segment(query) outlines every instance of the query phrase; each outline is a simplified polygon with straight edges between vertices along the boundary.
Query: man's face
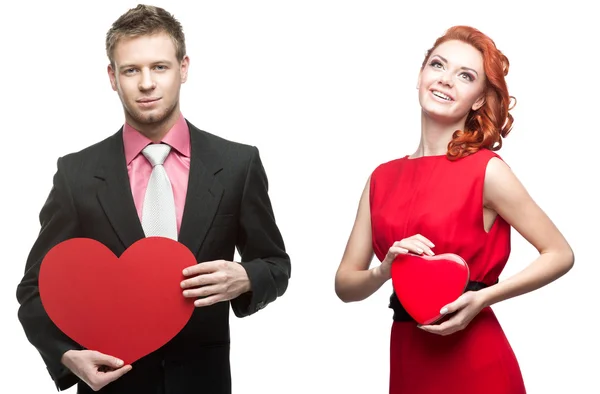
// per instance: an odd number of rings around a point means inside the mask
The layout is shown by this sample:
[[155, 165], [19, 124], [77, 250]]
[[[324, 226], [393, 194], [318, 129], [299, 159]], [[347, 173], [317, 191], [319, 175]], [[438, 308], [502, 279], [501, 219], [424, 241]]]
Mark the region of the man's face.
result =
[[151, 129], [157, 126], [174, 121], [179, 115], [179, 97], [181, 85], [186, 81], [189, 63], [188, 56], [184, 57], [181, 63], [177, 60], [175, 45], [167, 33], [162, 32], [155, 34], [120, 39], [115, 46], [113, 55], [114, 67], [109, 65], [108, 72], [112, 88], [117, 92], [124, 108], [127, 122], [138, 130]]

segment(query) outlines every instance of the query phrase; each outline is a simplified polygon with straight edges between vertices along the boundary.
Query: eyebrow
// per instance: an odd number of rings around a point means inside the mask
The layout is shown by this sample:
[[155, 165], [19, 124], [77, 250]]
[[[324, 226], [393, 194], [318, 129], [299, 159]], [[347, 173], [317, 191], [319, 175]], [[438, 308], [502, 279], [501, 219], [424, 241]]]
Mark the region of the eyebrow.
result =
[[[474, 69], [466, 67], [461, 67], [462, 70], [466, 70], [471, 71], [477, 76], [478, 76], [478, 73]], [[432, 55], [439, 58], [446, 63], [448, 63], [447, 59], [446, 59], [440, 55], [436, 55]]]
[[[172, 62], [167, 60], [161, 60], [151, 63], [152, 67], [153, 66], [161, 64], [166, 64], [164, 65], [172, 66]], [[119, 67], [119, 71], [121, 71], [131, 68], [139, 67], [138, 66], [132, 63], [127, 63], [129, 64], [125, 64]]]

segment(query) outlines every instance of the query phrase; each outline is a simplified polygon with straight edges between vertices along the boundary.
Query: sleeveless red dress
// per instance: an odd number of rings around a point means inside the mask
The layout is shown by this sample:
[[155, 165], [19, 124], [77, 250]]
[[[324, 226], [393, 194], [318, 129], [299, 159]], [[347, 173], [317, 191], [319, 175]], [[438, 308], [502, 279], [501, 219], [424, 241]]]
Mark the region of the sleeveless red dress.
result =
[[[406, 157], [382, 164], [373, 171], [370, 182], [370, 205], [374, 253], [381, 262], [394, 242], [419, 233], [434, 243], [434, 254], [455, 253], [464, 258], [470, 267], [470, 280], [492, 285], [496, 282], [508, 259], [510, 252], [510, 225], [498, 215], [488, 233], [484, 230], [483, 209], [483, 187], [486, 168], [490, 159], [499, 156], [486, 148], [456, 161], [450, 161], [444, 156], [429, 156], [413, 159]], [[502, 329], [491, 308], [484, 308], [464, 330], [445, 336], [429, 333], [418, 328], [415, 322], [393, 322], [391, 332], [390, 355], [390, 394], [521, 394], [526, 392], [518, 362]]]

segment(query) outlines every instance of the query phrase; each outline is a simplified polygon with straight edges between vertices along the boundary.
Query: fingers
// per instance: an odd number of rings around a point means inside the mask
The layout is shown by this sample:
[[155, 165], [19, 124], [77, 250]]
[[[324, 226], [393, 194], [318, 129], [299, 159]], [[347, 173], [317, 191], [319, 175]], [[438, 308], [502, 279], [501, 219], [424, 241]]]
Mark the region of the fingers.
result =
[[435, 246], [430, 240], [419, 234], [417, 234], [399, 241], [396, 241], [390, 248], [386, 257], [389, 257], [393, 259], [399, 254], [405, 254], [411, 252], [420, 255], [424, 253], [432, 257], [435, 253], [431, 250]]
[[[207, 272], [214, 268], [218, 270], [210, 273], [202, 273], [194, 277], [184, 280], [180, 284], [183, 289], [183, 296], [187, 298], [200, 298], [193, 303], [197, 306], [207, 306], [219, 302], [232, 299], [245, 292], [250, 290], [250, 285], [246, 270], [239, 264], [222, 260], [212, 262], [202, 263], [208, 266]], [[198, 270], [193, 271], [198, 273]]]
[[118, 379], [128, 372], [132, 369], [132, 365], [126, 365], [120, 368], [106, 371], [107, 372], [96, 371], [96, 373], [92, 373], [87, 379], [84, 379], [86, 382], [94, 391], [98, 391], [108, 384]]
[[430, 240], [419, 234], [415, 235], [400, 241], [396, 241], [390, 248], [387, 253], [386, 258], [390, 260], [394, 260], [398, 254], [405, 254], [411, 252], [418, 255], [425, 254], [432, 256], [435, 254], [431, 248], [436, 247]]
[[412, 240], [412, 241], [415, 245], [417, 248], [419, 254], [423, 254], [424, 253], [433, 257], [434, 253], [429, 245], [419, 240]]
[[226, 262], [223, 260], [217, 260], [215, 261], [210, 261], [204, 262], [188, 267], [183, 270], [183, 276], [192, 276], [211, 273], [216, 272], [224, 268]]
[[126, 365], [122, 367], [105, 373], [104, 373], [101, 380], [105, 381], [105, 385], [120, 378], [121, 377], [132, 369], [132, 365]]
[[419, 254], [420, 255], [424, 253], [431, 256], [435, 254], [434, 253], [429, 246], [425, 243], [417, 239], [411, 238], [407, 238], [409, 239], [404, 239], [393, 244], [396, 246], [406, 249], [411, 252], [415, 254]]
[[225, 300], [225, 297], [223, 293], [219, 293], [205, 298], [199, 299], [194, 302], [195, 307], [204, 307], [212, 305]]
[[462, 316], [459, 314], [438, 325], [423, 325], [418, 327], [425, 331], [435, 334], [445, 336], [452, 334], [458, 331], [462, 330], [467, 326], [467, 322], [465, 321], [464, 314]]
[[214, 272], [212, 273], [200, 274], [192, 278], [184, 280], [180, 284], [182, 289], [186, 289], [203, 286], [211, 285], [223, 282], [227, 280], [227, 274], [223, 272]]
[[85, 354], [80, 360], [79, 366], [81, 374], [80, 378], [86, 382], [95, 392], [101, 389], [109, 383], [119, 378], [132, 369], [132, 365], [124, 365], [123, 361], [115, 357], [95, 351], [89, 351], [89, 353]]
[[399, 254], [405, 254], [409, 252], [409, 250], [398, 246], [395, 246], [395, 243], [388, 251], [387, 256], [392, 258], [392, 259], [396, 257]]
[[465, 329], [466, 327], [476, 314], [476, 309], [468, 306], [473, 299], [473, 295], [469, 292], [462, 295], [455, 301], [441, 308], [440, 313], [444, 315], [457, 312], [456, 314], [440, 324], [436, 325], [429, 325], [419, 326], [422, 330], [439, 335], [449, 335], [458, 331]]
[[402, 241], [411, 241], [417, 248], [417, 253], [420, 254], [425, 253], [433, 257], [434, 253], [431, 249], [436, 246], [429, 239], [425, 237], [420, 234], [416, 234]]
[[453, 313], [463, 308], [467, 305], [470, 298], [470, 294], [469, 293], [465, 293], [461, 295], [461, 296], [451, 303], [441, 308], [440, 313], [441, 314], [448, 314]]
[[183, 292], [184, 297], [189, 298], [207, 297], [216, 294], [221, 293], [225, 291], [224, 285], [220, 284], [216, 285], [203, 286], [199, 288], [190, 289]]
[[417, 234], [411, 237], [414, 238], [418, 240], [429, 247], [430, 248], [432, 248], [436, 246], [428, 239], [420, 234]]
[[123, 361], [115, 357], [108, 355], [95, 351], [93, 351], [91, 355], [91, 360], [94, 364], [106, 366], [112, 368], [119, 368], [123, 366]]
[[448, 326], [442, 326], [448, 322], [445, 322], [439, 325], [424, 325], [418, 326], [421, 330], [434, 334], [440, 335], [444, 336], [449, 334]]

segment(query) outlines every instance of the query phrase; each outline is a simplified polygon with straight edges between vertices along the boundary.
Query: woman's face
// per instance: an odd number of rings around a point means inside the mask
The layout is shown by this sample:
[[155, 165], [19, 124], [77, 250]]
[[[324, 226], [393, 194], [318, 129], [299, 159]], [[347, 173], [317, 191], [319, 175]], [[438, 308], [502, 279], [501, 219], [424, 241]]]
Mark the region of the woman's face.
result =
[[427, 116], [440, 122], [447, 123], [454, 123], [461, 120], [467, 116], [471, 110], [476, 110], [483, 106], [486, 83], [483, 64], [483, 56], [477, 49], [466, 43], [456, 40], [451, 40], [441, 44], [433, 50], [424, 68], [420, 73], [418, 84], [420, 105]]

